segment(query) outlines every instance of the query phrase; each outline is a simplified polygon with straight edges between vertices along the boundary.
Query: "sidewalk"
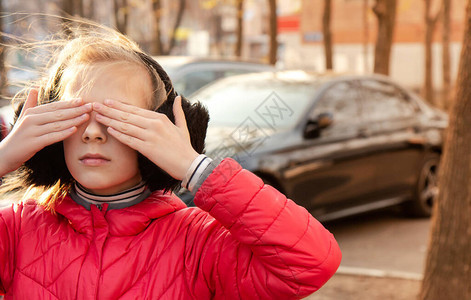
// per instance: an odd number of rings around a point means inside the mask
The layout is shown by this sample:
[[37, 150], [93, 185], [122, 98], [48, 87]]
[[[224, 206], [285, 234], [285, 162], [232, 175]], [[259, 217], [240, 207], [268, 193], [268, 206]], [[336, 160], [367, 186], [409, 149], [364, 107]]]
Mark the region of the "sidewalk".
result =
[[384, 277], [347, 274], [337, 273], [321, 289], [312, 295], [303, 300], [412, 300], [416, 299], [420, 291], [421, 281], [417, 279], [410, 278], [406, 279], [402, 278]]
[[404, 218], [400, 213], [393, 210], [363, 215], [327, 224], [328, 229], [334, 234], [340, 246], [343, 255], [341, 264], [336, 274], [318, 291], [303, 300], [416, 300], [420, 291], [430, 227], [430, 219], [414, 219]]

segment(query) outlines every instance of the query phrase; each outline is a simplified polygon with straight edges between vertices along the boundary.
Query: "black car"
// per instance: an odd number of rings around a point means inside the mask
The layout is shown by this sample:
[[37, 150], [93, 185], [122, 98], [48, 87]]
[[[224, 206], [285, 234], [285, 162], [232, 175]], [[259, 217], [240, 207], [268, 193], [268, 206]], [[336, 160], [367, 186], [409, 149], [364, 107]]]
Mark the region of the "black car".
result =
[[[214, 158], [232, 156], [245, 168], [257, 174], [267, 183], [275, 187], [299, 204], [305, 207], [320, 220], [328, 220], [372, 210], [401, 204], [410, 215], [423, 217], [430, 216], [432, 204], [437, 193], [437, 170], [441, 154], [444, 130], [448, 123], [446, 114], [426, 104], [417, 96], [382, 76], [343, 76], [331, 74], [320, 75], [299, 71], [285, 71], [241, 75], [221, 80], [197, 92], [192, 98], [205, 104], [210, 112], [210, 122], [206, 144], [208, 155]], [[191, 203], [191, 197], [182, 191], [181, 198]]]

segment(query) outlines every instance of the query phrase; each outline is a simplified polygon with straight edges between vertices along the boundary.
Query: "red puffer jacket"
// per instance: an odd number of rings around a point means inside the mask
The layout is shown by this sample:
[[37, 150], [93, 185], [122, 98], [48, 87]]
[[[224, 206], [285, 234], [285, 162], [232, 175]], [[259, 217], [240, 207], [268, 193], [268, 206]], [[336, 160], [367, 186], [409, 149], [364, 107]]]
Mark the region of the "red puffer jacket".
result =
[[56, 215], [31, 202], [0, 211], [0, 233], [1, 287], [7, 298], [22, 299], [240, 299], [284, 299], [301, 298], [320, 288], [335, 272], [340, 262], [341, 256], [338, 246], [332, 235], [303, 208], [298, 206], [273, 188], [264, 185], [258, 177], [243, 169], [233, 160], [227, 158], [208, 177], [196, 195], [195, 202], [200, 208], [188, 208], [174, 195], [156, 192], [139, 204], [127, 208], [107, 211], [105, 204], [102, 211], [92, 205], [90, 212], [67, 197], [56, 207]]

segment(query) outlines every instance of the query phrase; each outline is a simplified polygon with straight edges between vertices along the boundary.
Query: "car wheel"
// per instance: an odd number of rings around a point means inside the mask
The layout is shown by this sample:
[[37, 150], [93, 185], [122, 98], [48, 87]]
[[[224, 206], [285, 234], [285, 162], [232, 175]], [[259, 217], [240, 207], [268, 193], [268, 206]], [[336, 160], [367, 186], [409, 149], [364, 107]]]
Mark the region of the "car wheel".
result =
[[405, 203], [406, 214], [413, 217], [430, 217], [432, 212], [433, 206], [436, 200], [438, 193], [438, 181], [437, 179], [439, 162], [440, 158], [438, 154], [432, 154], [427, 156], [423, 163], [415, 189], [412, 201]]

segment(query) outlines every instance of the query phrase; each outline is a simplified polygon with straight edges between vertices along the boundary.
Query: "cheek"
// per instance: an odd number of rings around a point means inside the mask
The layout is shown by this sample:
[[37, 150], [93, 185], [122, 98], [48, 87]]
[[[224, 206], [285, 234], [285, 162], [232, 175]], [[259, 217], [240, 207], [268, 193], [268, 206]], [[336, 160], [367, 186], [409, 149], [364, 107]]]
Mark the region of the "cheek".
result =
[[69, 166], [69, 162], [72, 160], [75, 155], [75, 154], [77, 147], [77, 141], [78, 135], [77, 133], [72, 136], [68, 138], [63, 141], [64, 157], [67, 165]]
[[138, 152], [135, 150], [126, 146], [125, 145], [126, 149], [122, 149], [120, 152], [122, 153], [121, 158], [122, 158], [124, 163], [129, 169], [138, 170]]

